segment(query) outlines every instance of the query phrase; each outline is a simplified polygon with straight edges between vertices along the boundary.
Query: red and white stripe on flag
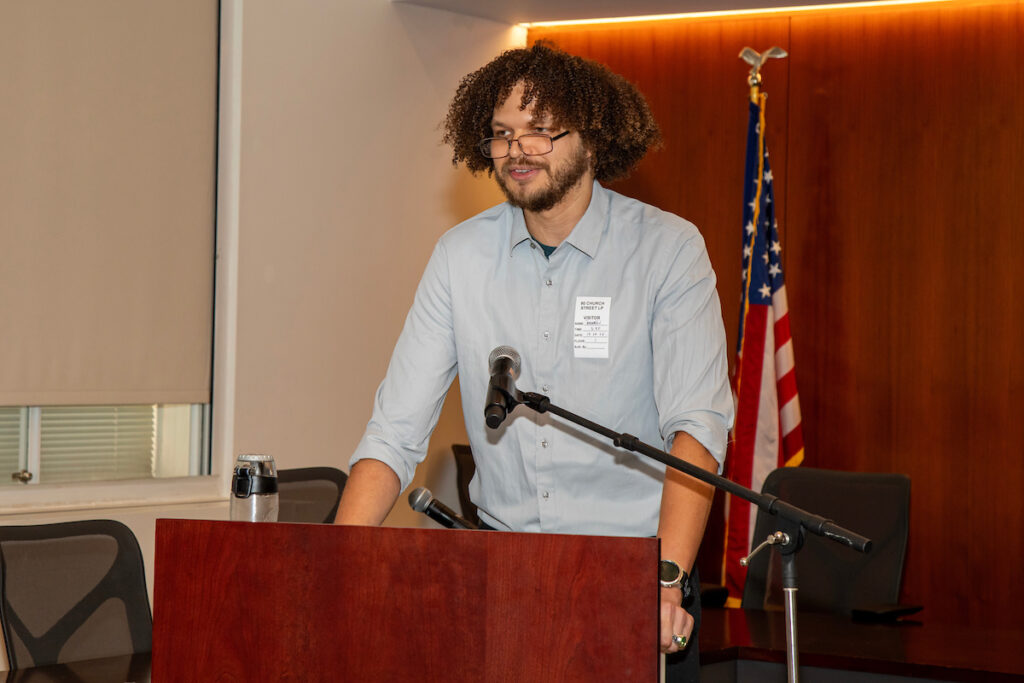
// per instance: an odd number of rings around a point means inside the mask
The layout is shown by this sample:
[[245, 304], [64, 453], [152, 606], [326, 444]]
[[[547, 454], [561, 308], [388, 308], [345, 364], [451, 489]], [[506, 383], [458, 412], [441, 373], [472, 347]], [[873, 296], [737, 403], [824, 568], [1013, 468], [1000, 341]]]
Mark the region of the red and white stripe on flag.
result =
[[[795, 375], [795, 362], [781, 258], [781, 244], [774, 215], [772, 176], [764, 140], [763, 93], [758, 100], [751, 103], [744, 210], [743, 296], [734, 383], [737, 405], [737, 417], [726, 460], [726, 476], [744, 486], [759, 492], [767, 475], [776, 467], [798, 465], [804, 459], [801, 420]], [[728, 495], [726, 505], [725, 582], [734, 605], [742, 594], [746, 571], [738, 560], [749, 553], [757, 509], [748, 502]]]

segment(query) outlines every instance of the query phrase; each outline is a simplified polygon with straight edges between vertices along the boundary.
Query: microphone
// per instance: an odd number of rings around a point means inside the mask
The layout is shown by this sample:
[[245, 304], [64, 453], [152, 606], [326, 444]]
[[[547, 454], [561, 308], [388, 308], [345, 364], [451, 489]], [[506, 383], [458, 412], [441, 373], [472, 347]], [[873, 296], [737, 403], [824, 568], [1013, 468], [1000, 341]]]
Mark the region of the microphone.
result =
[[446, 528], [477, 529], [477, 526], [457, 514], [438, 500], [434, 498], [431, 492], [426, 487], [419, 487], [409, 494], [409, 504], [415, 511], [423, 513]]
[[521, 358], [518, 352], [507, 346], [498, 346], [491, 353], [488, 360], [490, 377], [485, 405], [485, 424], [492, 429], [496, 429], [504, 420], [509, 409], [515, 406], [515, 380], [519, 377]]

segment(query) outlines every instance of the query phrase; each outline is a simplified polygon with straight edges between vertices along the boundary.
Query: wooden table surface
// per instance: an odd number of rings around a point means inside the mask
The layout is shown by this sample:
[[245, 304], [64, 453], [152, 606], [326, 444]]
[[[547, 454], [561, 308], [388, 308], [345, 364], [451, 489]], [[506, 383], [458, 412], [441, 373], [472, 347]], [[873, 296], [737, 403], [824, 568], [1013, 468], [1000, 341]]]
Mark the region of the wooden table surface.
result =
[[[895, 624], [856, 623], [845, 617], [805, 612], [797, 614], [799, 664], [809, 666], [946, 680], [973, 681], [1021, 680], [1024, 676], [1024, 627], [1015, 630], [989, 629], [958, 629], [928, 618], [923, 612]], [[786, 663], [785, 619], [782, 612], [720, 608], [703, 610], [700, 635], [701, 663], [706, 664], [739, 659]]]

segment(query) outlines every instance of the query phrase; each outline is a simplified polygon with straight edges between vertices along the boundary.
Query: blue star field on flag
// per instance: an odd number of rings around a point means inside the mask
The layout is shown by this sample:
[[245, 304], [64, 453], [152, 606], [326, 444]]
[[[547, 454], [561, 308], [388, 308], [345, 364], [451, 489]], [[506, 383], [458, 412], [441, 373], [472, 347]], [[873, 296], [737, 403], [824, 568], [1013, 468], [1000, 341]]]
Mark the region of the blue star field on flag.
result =
[[[744, 242], [742, 268], [744, 303], [769, 305], [771, 297], [784, 283], [781, 261], [781, 248], [774, 211], [773, 180], [766, 144], [763, 148], [763, 171], [759, 170], [758, 155], [760, 126], [758, 122], [759, 106], [750, 103], [752, 125], [748, 127], [747, 155], [745, 169], [743, 222], [744, 228]], [[760, 197], [757, 197], [759, 171], [763, 174]], [[740, 339], [742, 339], [744, 304], [740, 314]], [[755, 207], [758, 207], [757, 215], [755, 227]]]

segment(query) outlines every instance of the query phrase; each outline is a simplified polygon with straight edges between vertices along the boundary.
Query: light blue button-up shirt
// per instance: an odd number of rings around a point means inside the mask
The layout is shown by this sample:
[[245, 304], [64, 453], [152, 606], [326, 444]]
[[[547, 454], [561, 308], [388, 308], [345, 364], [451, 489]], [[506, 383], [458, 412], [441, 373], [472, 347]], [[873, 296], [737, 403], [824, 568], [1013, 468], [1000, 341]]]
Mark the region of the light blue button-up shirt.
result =
[[[497, 345], [513, 346], [523, 358], [517, 389], [547, 394], [555, 405], [666, 450], [678, 430], [692, 434], [721, 464], [734, 410], [727, 372], [725, 335], [713, 272], [702, 237], [692, 223], [604, 188], [595, 182], [589, 210], [548, 260], [527, 230], [522, 211], [503, 203], [459, 225], [441, 237], [426, 268], [385, 377], [376, 394], [372, 419], [350, 462], [370, 457], [391, 466], [406, 489], [424, 456], [448, 389], [458, 372], [467, 431], [477, 470], [469, 491], [482, 519], [498, 529], [609, 535], [650, 536], [656, 534], [665, 466], [644, 456], [617, 449], [603, 438], [556, 416], [518, 406], [496, 431], [485, 427], [483, 412], [489, 379], [488, 356]], [[586, 357], [579, 331], [580, 300], [611, 298], [586, 346], [607, 347], [607, 357]]]

